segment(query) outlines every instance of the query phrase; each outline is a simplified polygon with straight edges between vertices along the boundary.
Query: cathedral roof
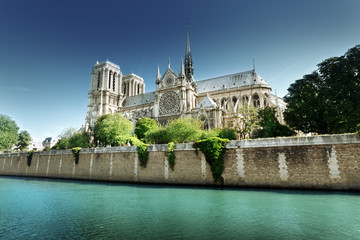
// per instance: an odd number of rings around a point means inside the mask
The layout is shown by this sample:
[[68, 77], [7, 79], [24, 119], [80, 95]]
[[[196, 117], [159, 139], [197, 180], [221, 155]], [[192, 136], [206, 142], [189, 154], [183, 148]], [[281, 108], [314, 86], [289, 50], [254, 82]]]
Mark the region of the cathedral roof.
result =
[[216, 103], [212, 100], [208, 94], [202, 99], [202, 100], [196, 107], [196, 108], [205, 107], [205, 108], [208, 107], [216, 107]]
[[124, 107], [130, 107], [142, 105], [150, 103], [153, 103], [155, 98], [155, 92], [149, 92], [135, 96], [129, 97], [126, 98], [124, 103]]
[[254, 85], [267, 85], [270, 89], [270, 85], [261, 78], [254, 70], [250, 70], [250, 71], [243, 72], [227, 75], [199, 81], [197, 83], [196, 82], [197, 86], [198, 93], [204, 93], [214, 91], [227, 89], [240, 87]]

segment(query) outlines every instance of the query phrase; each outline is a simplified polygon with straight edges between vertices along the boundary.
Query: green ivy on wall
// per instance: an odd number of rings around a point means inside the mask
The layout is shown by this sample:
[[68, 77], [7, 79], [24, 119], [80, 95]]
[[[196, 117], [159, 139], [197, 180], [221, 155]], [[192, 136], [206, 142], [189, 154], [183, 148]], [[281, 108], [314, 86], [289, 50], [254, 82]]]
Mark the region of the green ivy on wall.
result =
[[73, 149], [72, 147], [72, 152], [74, 156], [74, 163], [77, 164], [78, 164], [79, 160], [79, 156], [80, 150], [83, 148], [79, 147], [74, 147]]
[[27, 155], [27, 165], [30, 166], [31, 165], [33, 153], [36, 151], [32, 150], [28, 152]]
[[138, 156], [140, 161], [140, 166], [144, 167], [145, 168], [147, 164], [148, 158], [147, 144], [142, 143], [137, 145]]
[[175, 161], [175, 153], [174, 155], [175, 144], [173, 142], [169, 142], [168, 144], [168, 148], [167, 157], [169, 164], [170, 168], [174, 171]]
[[211, 169], [214, 180], [214, 182], [218, 182], [221, 178], [221, 176], [224, 170], [224, 163], [223, 156], [226, 150], [226, 145], [229, 141], [228, 139], [224, 139], [216, 137], [211, 137], [209, 138], [197, 141], [193, 144], [193, 146], [196, 150], [200, 149], [203, 153], [205, 156], [206, 160], [209, 164]]

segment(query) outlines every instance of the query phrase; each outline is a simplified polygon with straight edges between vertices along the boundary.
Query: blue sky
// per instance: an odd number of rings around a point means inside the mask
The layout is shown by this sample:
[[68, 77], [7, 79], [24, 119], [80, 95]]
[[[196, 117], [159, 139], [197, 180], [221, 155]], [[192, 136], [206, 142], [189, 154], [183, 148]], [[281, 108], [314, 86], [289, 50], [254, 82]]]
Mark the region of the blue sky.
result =
[[146, 0], [120, 1], [28, 0], [0, 0], [0, 114], [6, 114], [13, 118], [21, 129], [29, 131], [34, 140], [40, 141], [49, 136], [58, 136], [64, 128], [71, 127], [79, 128], [84, 124], [87, 108], [87, 94], [90, 88], [90, 74], [95, 62], [109, 60], [119, 65], [123, 74], [134, 73], [144, 78], [147, 92], [155, 89], [155, 80], [158, 64], [162, 74], [166, 70], [169, 57], [173, 71], [179, 72], [181, 60], [185, 56], [186, 38], [186, 23], [188, 17], [190, 24], [190, 38], [195, 78], [199, 80], [222, 75], [251, 70], [255, 59], [256, 70], [261, 77], [270, 84], [277, 95], [283, 97], [291, 83], [316, 69], [316, 65], [327, 58], [342, 55], [350, 48], [360, 43], [360, 0], [317, 0], [285, 1], [279, 0], [229, 1], [225, 0], [217, 1], [186, 0], [182, 1], [150, 1]]

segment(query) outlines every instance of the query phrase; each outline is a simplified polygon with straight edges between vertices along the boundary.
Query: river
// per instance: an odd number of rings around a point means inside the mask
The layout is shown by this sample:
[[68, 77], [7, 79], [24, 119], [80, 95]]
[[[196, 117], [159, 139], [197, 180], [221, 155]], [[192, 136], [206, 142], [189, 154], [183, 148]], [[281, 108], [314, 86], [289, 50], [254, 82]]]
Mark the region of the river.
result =
[[196, 187], [174, 187], [154, 185], [120, 184], [24, 178], [0, 177], [0, 239], [360, 239], [360, 193], [354, 193], [294, 190], [236, 189], [219, 189]]

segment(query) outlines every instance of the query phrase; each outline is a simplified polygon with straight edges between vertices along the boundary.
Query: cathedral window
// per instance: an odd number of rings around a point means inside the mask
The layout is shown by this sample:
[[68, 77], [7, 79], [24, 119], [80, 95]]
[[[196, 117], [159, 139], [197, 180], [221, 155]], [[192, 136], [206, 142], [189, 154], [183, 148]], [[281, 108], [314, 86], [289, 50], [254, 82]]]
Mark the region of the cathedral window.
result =
[[114, 72], [113, 77], [113, 91], [115, 91], [115, 78], [116, 76]]
[[137, 93], [139, 96], [140, 90], [140, 84], [138, 84], [137, 87]]
[[101, 88], [100, 87], [100, 71], [98, 74], [97, 85], [97, 89]]
[[248, 105], [249, 99], [249, 97], [247, 96], [243, 96], [243, 105]]
[[253, 103], [254, 107], [260, 107], [260, 99], [258, 95], [256, 93], [253, 97]]
[[110, 71], [109, 74], [109, 80], [108, 84], [109, 82], [108, 87], [110, 90], [111, 86], [111, 79], [112, 71]]
[[126, 95], [126, 83], [124, 83], [123, 86], [123, 94]]
[[232, 98], [233, 103], [234, 107], [236, 105], [237, 99], [235, 96]]

